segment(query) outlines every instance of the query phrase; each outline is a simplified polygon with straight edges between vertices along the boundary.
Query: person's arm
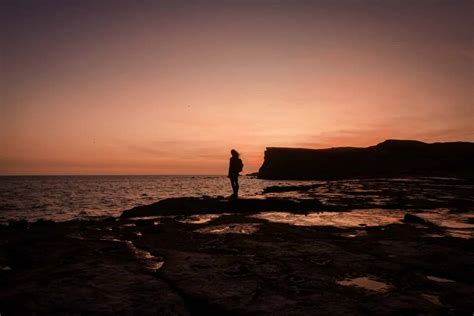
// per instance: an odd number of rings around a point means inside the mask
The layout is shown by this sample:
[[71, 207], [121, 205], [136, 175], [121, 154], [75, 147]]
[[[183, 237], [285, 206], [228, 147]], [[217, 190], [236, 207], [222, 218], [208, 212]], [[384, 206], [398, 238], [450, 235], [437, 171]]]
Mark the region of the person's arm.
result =
[[232, 159], [229, 160], [229, 164], [228, 177], [232, 176], [231, 175], [231, 169], [232, 163]]

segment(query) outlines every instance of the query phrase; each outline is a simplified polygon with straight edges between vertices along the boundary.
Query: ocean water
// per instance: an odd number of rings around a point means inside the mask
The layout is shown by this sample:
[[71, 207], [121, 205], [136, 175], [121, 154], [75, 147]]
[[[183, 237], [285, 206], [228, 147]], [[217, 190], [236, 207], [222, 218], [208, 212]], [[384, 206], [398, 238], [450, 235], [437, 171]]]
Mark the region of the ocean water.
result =
[[[58, 221], [64, 221], [74, 219], [87, 219], [99, 217], [118, 216], [125, 210], [140, 205], [149, 204], [164, 198], [190, 196], [229, 196], [232, 192], [228, 178], [224, 176], [10, 176], [2, 176], [0, 180], [0, 222], [24, 219], [31, 221], [42, 219]], [[261, 193], [264, 187], [271, 185], [290, 185], [308, 183], [300, 181], [267, 181], [244, 176], [240, 178], [240, 197], [262, 197]]]
[[[31, 221], [42, 219], [61, 221], [76, 219], [87, 219], [119, 216], [123, 211], [139, 205], [149, 204], [165, 198], [191, 196], [230, 196], [231, 188], [228, 178], [224, 176], [23, 176], [21, 177], [0, 177], [0, 223], [24, 219]], [[354, 216], [363, 217], [362, 221], [366, 222], [378, 213], [381, 217], [380, 221], [390, 211], [389, 221], [399, 221], [406, 212], [427, 211], [426, 216], [433, 220], [451, 228], [468, 229], [470, 236], [474, 227], [474, 184], [470, 181], [454, 179], [432, 178], [364, 179], [330, 181], [272, 181], [243, 176], [240, 180], [240, 196], [257, 198], [274, 197], [307, 198], [316, 199], [325, 205], [335, 205], [346, 210], [372, 209], [372, 211], [360, 214], [356, 211], [348, 220], [359, 223]], [[287, 214], [270, 215], [273, 220], [299, 224], [311, 223], [321, 225], [321, 221], [330, 222], [340, 226], [342, 218], [323, 214], [298, 218], [292, 218]], [[283, 192], [263, 193], [264, 189], [270, 186], [297, 186], [299, 185], [312, 186], [308, 189]]]

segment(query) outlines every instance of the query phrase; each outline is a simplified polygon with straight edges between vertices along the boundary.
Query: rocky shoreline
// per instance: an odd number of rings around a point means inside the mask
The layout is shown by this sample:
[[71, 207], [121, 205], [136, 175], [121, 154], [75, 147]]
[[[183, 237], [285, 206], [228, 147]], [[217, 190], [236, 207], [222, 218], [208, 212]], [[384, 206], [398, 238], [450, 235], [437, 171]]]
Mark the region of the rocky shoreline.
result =
[[[56, 223], [48, 221], [28, 222], [14, 222], [7, 226], [0, 226], [0, 311], [1, 315], [60, 314], [113, 314], [117, 313], [174, 315], [231, 314], [363, 315], [424, 314], [470, 314], [474, 309], [474, 258], [472, 232], [472, 203], [467, 200], [454, 213], [446, 211], [441, 219], [436, 205], [427, 203], [427, 207], [416, 211], [392, 207], [389, 202], [384, 209], [336, 206], [314, 199], [281, 198], [228, 200], [220, 197], [170, 199], [125, 211], [120, 218]], [[463, 235], [448, 225], [452, 216], [462, 228]]]
[[[226, 313], [235, 314], [259, 313], [308, 314], [317, 309], [321, 314], [463, 313], [472, 311], [473, 305], [469, 298], [474, 294], [472, 240], [447, 237], [434, 237], [441, 232], [437, 227], [400, 223], [379, 227], [362, 227], [350, 228], [297, 226], [270, 222], [241, 214], [228, 214], [217, 217], [187, 216], [181, 214], [175, 217], [147, 218], [61, 223], [39, 222], [23, 228], [3, 227], [1, 231], [3, 266], [1, 273], [4, 285], [0, 299], [0, 305], [5, 315], [40, 313], [57, 314], [83, 312], [122, 312], [172, 314]], [[385, 285], [381, 289], [342, 285], [343, 281], [357, 280], [363, 278]]]

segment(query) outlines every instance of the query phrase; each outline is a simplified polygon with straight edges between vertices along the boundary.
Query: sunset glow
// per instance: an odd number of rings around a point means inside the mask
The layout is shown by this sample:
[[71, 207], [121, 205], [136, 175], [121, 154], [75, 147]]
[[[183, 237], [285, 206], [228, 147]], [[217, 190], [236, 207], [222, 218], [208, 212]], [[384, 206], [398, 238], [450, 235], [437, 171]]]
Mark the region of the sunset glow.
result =
[[6, 1], [0, 14], [1, 37], [0, 118], [0, 174], [226, 174], [230, 148], [241, 151], [245, 166], [244, 173], [253, 172], [261, 165], [265, 148], [272, 146], [319, 148], [339, 146], [369, 146], [389, 138], [414, 139], [428, 142], [445, 141], [474, 141], [472, 75], [473, 71], [472, 22], [472, 1], [196, 1]]

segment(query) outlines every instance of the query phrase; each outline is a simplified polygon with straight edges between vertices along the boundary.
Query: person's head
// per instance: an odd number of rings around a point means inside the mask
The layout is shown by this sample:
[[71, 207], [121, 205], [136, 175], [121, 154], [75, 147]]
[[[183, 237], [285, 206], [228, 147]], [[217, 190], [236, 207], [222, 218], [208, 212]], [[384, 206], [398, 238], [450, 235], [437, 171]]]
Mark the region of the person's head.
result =
[[238, 158], [239, 157], [239, 153], [234, 149], [232, 149], [231, 152], [232, 157], [234, 157]]

